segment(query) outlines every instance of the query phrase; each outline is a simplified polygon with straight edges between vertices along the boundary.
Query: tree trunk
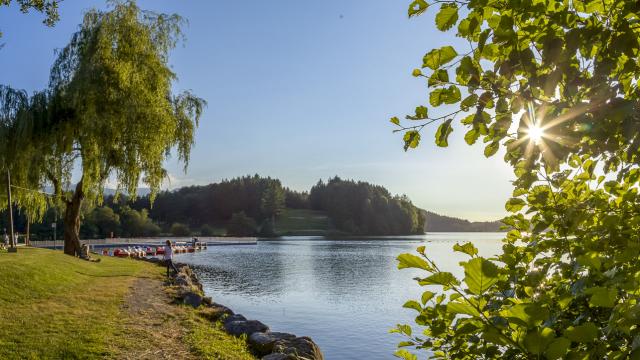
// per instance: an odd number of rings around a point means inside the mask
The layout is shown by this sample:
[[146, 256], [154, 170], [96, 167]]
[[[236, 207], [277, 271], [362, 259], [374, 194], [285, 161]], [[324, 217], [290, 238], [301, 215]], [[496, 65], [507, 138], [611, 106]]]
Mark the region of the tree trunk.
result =
[[81, 256], [81, 246], [79, 236], [81, 222], [80, 221], [80, 211], [82, 202], [84, 197], [82, 180], [80, 180], [77, 185], [72, 197], [66, 204], [64, 219], [64, 253], [68, 255], [77, 256]]

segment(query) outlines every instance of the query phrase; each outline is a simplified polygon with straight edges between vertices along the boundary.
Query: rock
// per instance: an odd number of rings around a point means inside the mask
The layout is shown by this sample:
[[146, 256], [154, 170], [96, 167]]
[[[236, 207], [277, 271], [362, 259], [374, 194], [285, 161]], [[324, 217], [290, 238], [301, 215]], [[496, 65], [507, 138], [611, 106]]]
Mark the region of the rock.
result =
[[191, 306], [195, 308], [199, 307], [202, 304], [203, 300], [202, 296], [200, 294], [193, 292], [187, 292], [184, 296], [182, 301], [186, 304]]
[[295, 357], [290, 355], [279, 353], [274, 353], [265, 356], [260, 359], [263, 360], [295, 360]]
[[248, 340], [249, 343], [256, 352], [260, 355], [265, 355], [271, 353], [273, 349], [275, 342], [281, 340], [293, 340], [296, 336], [292, 334], [277, 332], [257, 332], [252, 334], [251, 334]]
[[323, 360], [324, 358], [322, 353], [318, 346], [308, 337], [298, 337], [290, 340], [284, 339], [276, 341], [273, 348], [273, 352], [292, 355], [309, 360]]
[[249, 336], [254, 333], [259, 332], [265, 332], [269, 330], [268, 326], [259, 321], [255, 320], [242, 320], [238, 321], [231, 321], [225, 322], [224, 327], [227, 332], [232, 335], [237, 336], [245, 335]]
[[239, 314], [233, 314], [224, 319], [224, 324], [225, 324], [229, 322], [238, 321], [245, 321], [247, 320], [243, 315]]
[[290, 356], [290, 355], [279, 353], [274, 353], [265, 356], [260, 359], [263, 360], [288, 360], [295, 359], [295, 358]]
[[176, 284], [176, 285], [188, 287], [192, 286], [192, 283], [190, 277], [183, 273], [179, 273], [175, 278], [174, 280]]
[[202, 299], [202, 303], [206, 305], [207, 306], [211, 306], [213, 302], [211, 297], [203, 297]]

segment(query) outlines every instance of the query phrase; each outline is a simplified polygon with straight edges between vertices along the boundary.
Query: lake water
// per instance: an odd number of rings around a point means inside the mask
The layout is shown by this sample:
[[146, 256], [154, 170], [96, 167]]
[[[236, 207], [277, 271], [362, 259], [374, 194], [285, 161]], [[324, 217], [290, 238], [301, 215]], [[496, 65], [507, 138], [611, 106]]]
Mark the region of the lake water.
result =
[[399, 254], [413, 251], [421, 244], [426, 245], [427, 252], [443, 271], [450, 271], [458, 275], [463, 274], [457, 262], [465, 259], [466, 255], [452, 252], [452, 246], [457, 242], [473, 242], [479, 249], [481, 255], [490, 256], [498, 253], [501, 246], [500, 240], [503, 235], [499, 233], [434, 233], [429, 235], [360, 240], [328, 240], [310, 237], [292, 237], [271, 241], [259, 241], [258, 245], [249, 245], [210, 247], [207, 251], [176, 256], [176, 261], [194, 265], [208, 296], [250, 319], [259, 320], [270, 326], [272, 331], [290, 332], [300, 336], [309, 336], [319, 345], [326, 359], [392, 359], [397, 343], [403, 340], [402, 336], [387, 332], [398, 323], [412, 323], [416, 311], [401, 308], [405, 301], [412, 298], [418, 300], [423, 290], [411, 279], [421, 273], [413, 270], [397, 270], [396, 258]]

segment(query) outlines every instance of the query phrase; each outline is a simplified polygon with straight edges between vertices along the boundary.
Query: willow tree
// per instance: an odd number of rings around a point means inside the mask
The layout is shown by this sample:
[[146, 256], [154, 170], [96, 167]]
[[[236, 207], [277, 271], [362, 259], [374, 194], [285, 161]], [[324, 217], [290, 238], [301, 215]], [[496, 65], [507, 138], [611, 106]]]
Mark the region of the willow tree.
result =
[[[85, 14], [80, 30], [73, 35], [69, 44], [60, 51], [51, 71], [49, 112], [55, 129], [44, 142], [48, 156], [45, 174], [64, 205], [64, 253], [72, 255], [79, 253], [80, 208], [83, 201], [101, 202], [106, 180], [113, 178], [118, 182], [119, 188], [134, 196], [140, 183], [144, 183], [155, 195], [167, 173], [163, 166], [164, 160], [174, 151], [187, 168], [194, 132], [206, 102], [188, 92], [175, 95], [172, 91], [172, 83], [177, 78], [168, 65], [169, 52], [182, 37], [180, 28], [184, 21], [178, 16], [153, 13], [140, 10], [133, 1], [115, 3], [110, 11], [91, 10]], [[71, 173], [81, 176], [74, 186], [70, 186]]]
[[3, 190], [0, 194], [0, 209], [6, 209], [8, 204], [6, 188], [9, 173], [11, 178], [12, 204], [25, 213], [29, 221], [36, 221], [42, 218], [47, 208], [51, 203], [50, 198], [40, 190], [45, 180], [41, 169], [44, 159], [40, 150], [38, 140], [42, 134], [41, 130], [45, 130], [47, 100], [43, 93], [37, 93], [30, 97], [25, 91], [0, 85], [0, 172], [0, 186]]
[[[512, 198], [506, 201], [506, 210], [514, 213], [503, 221], [510, 229], [503, 241], [502, 252], [490, 258], [480, 256], [472, 243], [458, 244], [453, 248], [469, 258], [462, 263], [463, 279], [441, 270], [423, 245], [416, 254], [401, 254], [399, 268], [418, 268], [425, 272], [417, 280], [426, 289], [420, 298], [404, 305], [417, 311], [416, 324], [424, 328], [420, 334], [404, 324], [396, 329], [410, 338], [400, 345], [430, 350], [431, 357], [458, 359], [636, 359], [640, 358], [640, 197], [640, 40], [640, 2], [619, 0], [527, 1], [436, 1], [416, 0], [411, 2], [408, 13], [412, 17], [433, 9], [438, 30], [454, 32], [465, 46], [446, 45], [427, 52], [413, 75], [425, 82], [429, 98], [402, 122], [396, 117], [390, 119], [404, 135], [405, 149], [414, 148], [428, 131], [443, 148], [461, 128], [468, 145], [482, 141], [486, 157], [505, 149], [505, 161], [513, 167], [516, 178]], [[405, 349], [396, 355], [409, 359], [416, 357]]]

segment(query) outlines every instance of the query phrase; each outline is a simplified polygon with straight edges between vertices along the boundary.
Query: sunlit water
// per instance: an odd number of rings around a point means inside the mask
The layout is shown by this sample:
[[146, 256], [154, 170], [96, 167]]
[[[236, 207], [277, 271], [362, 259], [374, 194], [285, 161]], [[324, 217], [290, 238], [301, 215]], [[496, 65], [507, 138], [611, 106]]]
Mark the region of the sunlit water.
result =
[[192, 264], [203, 283], [206, 293], [216, 301], [251, 319], [257, 319], [269, 325], [272, 331], [290, 332], [300, 336], [309, 336], [319, 345], [326, 359], [392, 359], [397, 343], [403, 339], [400, 335], [387, 332], [398, 323], [411, 323], [416, 311], [401, 308], [405, 301], [411, 298], [417, 299], [423, 291], [411, 278], [421, 274], [413, 270], [397, 270], [396, 258], [399, 254], [413, 251], [421, 244], [426, 245], [427, 251], [443, 271], [450, 271], [458, 275], [462, 273], [457, 263], [467, 255], [452, 252], [452, 246], [457, 242], [472, 241], [479, 249], [481, 255], [489, 256], [499, 253], [501, 233], [434, 233], [429, 235], [365, 240], [328, 240], [313, 238], [293, 237], [275, 241], [261, 241], [256, 245], [210, 247], [207, 251], [176, 256], [176, 261]]

